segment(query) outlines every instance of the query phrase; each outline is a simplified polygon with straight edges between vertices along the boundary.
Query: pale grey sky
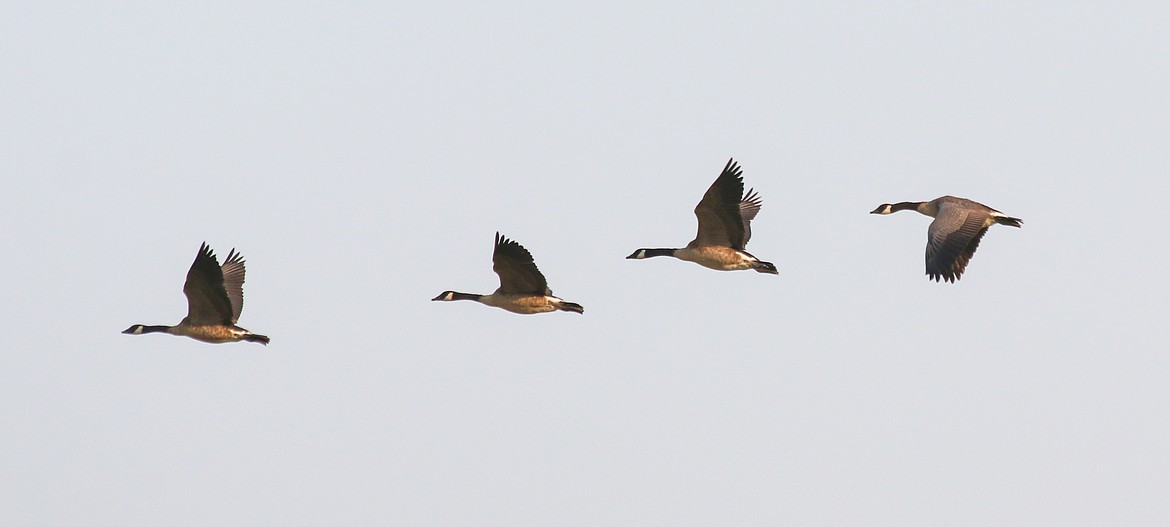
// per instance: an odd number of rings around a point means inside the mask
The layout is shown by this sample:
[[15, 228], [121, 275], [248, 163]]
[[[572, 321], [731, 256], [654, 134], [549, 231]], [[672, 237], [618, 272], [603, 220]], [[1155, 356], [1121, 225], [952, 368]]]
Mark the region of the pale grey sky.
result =
[[[1165, 327], [1170, 125], [1170, 8], [1159, 2], [922, 2], [686, 3], [12, 2], [0, 6], [0, 142], [6, 282], [0, 313], [0, 525], [460, 525], [490, 526], [811, 525], [1165, 525], [1170, 522], [1170, 344]], [[780, 267], [780, 276], [717, 272], [670, 259], [624, 260], [635, 248], [681, 246], [694, 236], [693, 206], [733, 155], [764, 200], [748, 250]], [[175, 324], [186, 314], [181, 282], [202, 240], [223, 256], [235, 246], [249, 261], [242, 326], [272, 337], [272, 345], [211, 345], [163, 335], [122, 336], [130, 323]], [[966, 196], [1025, 220], [1023, 229], [993, 227], [958, 285], [930, 283], [922, 272], [927, 218], [907, 211], [887, 218], [867, 214], [880, 203], [944, 196]], [[429, 303], [443, 289], [488, 293], [498, 285], [489, 260], [497, 229], [530, 249], [557, 295], [584, 305], [587, 313], [519, 316], [469, 303]]]

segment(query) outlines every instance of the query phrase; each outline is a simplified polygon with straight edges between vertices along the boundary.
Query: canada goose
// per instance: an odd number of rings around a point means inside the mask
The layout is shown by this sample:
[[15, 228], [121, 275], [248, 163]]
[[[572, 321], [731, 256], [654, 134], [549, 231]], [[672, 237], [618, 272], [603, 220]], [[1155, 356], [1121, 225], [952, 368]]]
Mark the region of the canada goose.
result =
[[490, 295], [474, 294], [446, 291], [431, 300], [434, 301], [473, 300], [489, 306], [496, 307], [518, 314], [532, 314], [549, 312], [560, 310], [583, 314], [583, 306], [553, 296], [545, 278], [538, 269], [530, 252], [518, 243], [503, 236], [496, 232], [493, 256], [493, 270], [500, 278], [500, 287]]
[[889, 214], [903, 210], [913, 210], [934, 218], [928, 229], [928, 243], [925, 254], [926, 272], [931, 280], [953, 282], [959, 279], [976, 250], [980, 241], [991, 225], [1000, 224], [1019, 228], [1023, 224], [1021, 219], [1007, 216], [996, 210], [971, 200], [949, 196], [945, 196], [926, 202], [902, 202], [894, 204], [884, 204], [873, 210], [871, 214]]
[[188, 315], [176, 326], [135, 324], [121, 333], [128, 334], [139, 334], [160, 332], [189, 337], [203, 342], [214, 343], [234, 342], [244, 340], [267, 345], [270, 340], [267, 336], [256, 334], [235, 325], [240, 315], [243, 303], [242, 288], [245, 277], [245, 261], [233, 248], [221, 268], [210, 247], [204, 241], [188, 273], [183, 290], [188, 302]]
[[642, 259], [659, 256], [669, 256], [696, 263], [711, 269], [726, 271], [753, 269], [760, 273], [779, 274], [774, 264], [760, 260], [744, 250], [751, 237], [750, 223], [761, 209], [762, 201], [753, 188], [745, 197], [741, 168], [731, 159], [694, 209], [698, 222], [697, 237], [684, 248], [640, 248], [626, 259]]

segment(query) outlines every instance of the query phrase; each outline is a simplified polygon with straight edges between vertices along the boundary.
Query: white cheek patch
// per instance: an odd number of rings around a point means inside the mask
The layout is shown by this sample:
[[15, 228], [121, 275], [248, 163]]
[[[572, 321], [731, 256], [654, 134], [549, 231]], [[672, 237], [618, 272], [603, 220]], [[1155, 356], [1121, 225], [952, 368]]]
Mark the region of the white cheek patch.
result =
[[444, 296], [444, 300], [449, 301], [453, 301], [454, 294], [453, 292], [449, 292]]
[[136, 326], [134, 330], [133, 334], [142, 334], [144, 327], [142, 326]]
[[635, 257], [637, 259], [645, 259], [646, 255], [646, 250], [643, 249], [638, 251]]

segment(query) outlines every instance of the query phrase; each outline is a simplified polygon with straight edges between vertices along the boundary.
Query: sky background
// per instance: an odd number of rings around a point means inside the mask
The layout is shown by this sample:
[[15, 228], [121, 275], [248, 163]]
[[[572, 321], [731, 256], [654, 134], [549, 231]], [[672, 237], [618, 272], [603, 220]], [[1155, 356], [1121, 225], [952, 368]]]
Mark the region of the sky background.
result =
[[[0, 525], [338, 525], [613, 526], [810, 525], [1165, 525], [1170, 521], [1170, 341], [1166, 330], [1170, 159], [1170, 9], [1164, 2], [761, 2], [757, 3], [473, 2], [14, 2], [0, 5], [0, 216], [5, 281], [0, 317]], [[777, 265], [781, 274], [721, 273], [672, 259], [624, 260], [635, 248], [684, 246], [696, 233], [692, 209], [731, 156], [764, 199], [748, 251]], [[241, 326], [272, 337], [272, 345], [210, 344], [164, 335], [122, 336], [130, 324], [175, 324], [186, 314], [182, 280], [203, 240], [222, 258], [235, 246], [249, 262]], [[1025, 221], [1023, 229], [993, 227], [958, 285], [929, 282], [922, 268], [928, 218], [917, 214], [868, 215], [879, 203], [931, 199], [948, 194], [974, 199]], [[583, 304], [587, 312], [521, 316], [471, 303], [429, 302], [444, 289], [488, 293], [499, 285], [489, 261], [496, 230], [527, 246], [558, 296]]]

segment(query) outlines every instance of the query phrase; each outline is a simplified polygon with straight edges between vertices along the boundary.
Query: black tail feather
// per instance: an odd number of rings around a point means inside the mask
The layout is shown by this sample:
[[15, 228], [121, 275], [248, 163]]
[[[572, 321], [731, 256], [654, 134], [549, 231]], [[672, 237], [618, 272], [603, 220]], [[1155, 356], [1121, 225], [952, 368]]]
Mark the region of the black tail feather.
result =
[[571, 302], [562, 301], [558, 307], [559, 310], [574, 312], [579, 314], [583, 314], [584, 310], [583, 306], [579, 304]]
[[250, 342], [256, 342], [261, 344], [266, 345], [270, 342], [270, 338], [267, 336], [256, 334], [249, 333], [249, 334], [244, 335], [243, 340]]
[[1022, 227], [1022, 220], [1018, 218], [1002, 216], [995, 217], [995, 221], [1000, 224], [1019, 228]]
[[779, 274], [777, 269], [775, 265], [769, 262], [761, 261], [757, 261], [753, 263], [753, 269], [758, 272], [768, 274]]

